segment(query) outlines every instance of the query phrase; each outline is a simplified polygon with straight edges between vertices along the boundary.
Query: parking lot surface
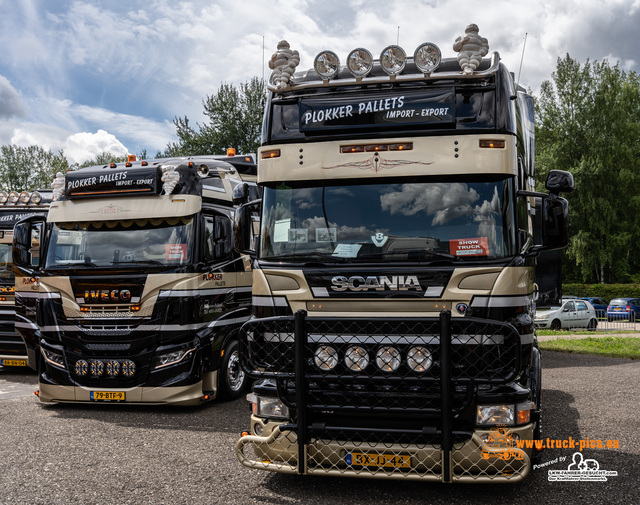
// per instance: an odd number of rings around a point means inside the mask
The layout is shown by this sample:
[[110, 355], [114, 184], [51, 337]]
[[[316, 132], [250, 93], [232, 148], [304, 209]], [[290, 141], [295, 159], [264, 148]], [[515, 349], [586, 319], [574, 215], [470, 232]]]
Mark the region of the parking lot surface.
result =
[[[640, 504], [640, 455], [638, 382], [640, 361], [550, 352], [543, 353], [543, 438], [552, 441], [617, 441], [618, 448], [598, 449], [546, 448], [539, 467], [523, 482], [516, 484], [463, 485], [281, 475], [245, 468], [237, 462], [233, 449], [241, 431], [247, 427], [249, 411], [247, 402], [211, 403], [200, 408], [141, 407], [114, 405], [44, 405], [33, 395], [37, 377], [28, 371], [0, 370], [0, 505], [27, 504], [55, 505], [60, 504], [307, 504], [369, 505], [426, 503], [435, 504], [485, 503], [490, 504], [539, 503]], [[566, 470], [577, 452], [583, 461], [596, 461], [601, 471], [618, 473], [604, 481], [549, 481], [552, 471]]]

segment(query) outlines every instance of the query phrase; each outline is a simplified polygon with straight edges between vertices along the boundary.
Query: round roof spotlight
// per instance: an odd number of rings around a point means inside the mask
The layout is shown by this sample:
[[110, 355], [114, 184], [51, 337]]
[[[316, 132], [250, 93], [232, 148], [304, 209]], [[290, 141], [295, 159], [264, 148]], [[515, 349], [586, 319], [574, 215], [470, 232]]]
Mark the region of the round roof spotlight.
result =
[[414, 55], [414, 62], [419, 70], [426, 74], [429, 74], [435, 71], [438, 67], [441, 61], [441, 51], [434, 43], [425, 42], [416, 48]]
[[39, 192], [35, 191], [37, 192], [32, 193], [31, 196], [30, 201], [34, 204], [38, 204], [41, 202], [42, 198], [42, 197]]
[[21, 203], [25, 204], [29, 202], [31, 196], [29, 192], [25, 191], [22, 191], [19, 196], [19, 199]]
[[16, 203], [19, 199], [19, 194], [15, 191], [11, 191], [8, 196], [8, 199], [9, 203]]
[[319, 76], [324, 80], [332, 79], [337, 76], [340, 68], [340, 62], [338, 57], [333, 51], [322, 51], [315, 57], [314, 64], [314, 69]]
[[1, 191], [0, 194], [0, 203], [4, 203], [6, 202], [8, 198], [8, 194], [4, 191]]
[[394, 45], [390, 45], [384, 49], [380, 55], [380, 63], [383, 70], [388, 74], [393, 76], [399, 74], [404, 70], [406, 62], [406, 53], [400, 46]]
[[370, 73], [373, 67], [373, 58], [371, 53], [367, 49], [361, 48], [357, 48], [349, 53], [346, 64], [351, 74], [357, 77], [364, 77]]

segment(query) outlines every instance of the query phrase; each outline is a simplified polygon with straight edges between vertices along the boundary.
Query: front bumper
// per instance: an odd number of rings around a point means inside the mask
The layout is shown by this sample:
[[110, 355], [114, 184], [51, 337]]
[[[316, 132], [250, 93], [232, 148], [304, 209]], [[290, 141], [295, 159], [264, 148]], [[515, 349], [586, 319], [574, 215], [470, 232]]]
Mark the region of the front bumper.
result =
[[[439, 445], [425, 443], [413, 444], [363, 443], [347, 439], [313, 439], [303, 448], [304, 460], [300, 466], [296, 432], [286, 430], [286, 425], [273, 421], [264, 422], [252, 415], [252, 427], [259, 426], [263, 429], [259, 437], [252, 428], [252, 435], [243, 436], [236, 445], [236, 454], [240, 462], [246, 467], [282, 473], [371, 478], [386, 478], [400, 480], [451, 482], [516, 482], [525, 478], [531, 470], [531, 450], [507, 446], [483, 444], [482, 437], [493, 433], [490, 429], [476, 429], [469, 439], [453, 444], [448, 466], [444, 461], [445, 453]], [[532, 440], [535, 423], [510, 428], [510, 432], [521, 440]]]
[[[39, 398], [42, 402], [71, 403], [115, 403], [161, 405], [169, 404], [179, 406], [197, 406], [213, 398], [213, 394], [206, 397], [202, 391], [211, 388], [217, 391], [217, 372], [206, 373], [204, 380], [191, 385], [175, 387], [144, 387], [122, 388], [91, 388], [76, 386], [45, 384], [41, 382], [39, 386]], [[92, 400], [91, 392], [109, 393], [112, 398], [124, 394], [124, 400], [113, 399], [107, 400]]]

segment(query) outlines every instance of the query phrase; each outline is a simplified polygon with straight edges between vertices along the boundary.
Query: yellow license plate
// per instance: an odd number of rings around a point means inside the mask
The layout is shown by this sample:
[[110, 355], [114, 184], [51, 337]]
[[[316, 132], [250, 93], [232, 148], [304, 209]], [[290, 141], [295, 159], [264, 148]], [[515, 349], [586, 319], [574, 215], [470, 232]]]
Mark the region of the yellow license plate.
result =
[[125, 392], [121, 391], [90, 391], [90, 399], [93, 401], [125, 401]]
[[0, 360], [0, 366], [15, 367], [26, 367], [27, 365], [27, 361], [25, 360], [5, 359], [1, 359], [3, 360]]
[[346, 461], [348, 465], [353, 466], [367, 467], [386, 468], [411, 468], [409, 455], [388, 454], [353, 452], [346, 454]]

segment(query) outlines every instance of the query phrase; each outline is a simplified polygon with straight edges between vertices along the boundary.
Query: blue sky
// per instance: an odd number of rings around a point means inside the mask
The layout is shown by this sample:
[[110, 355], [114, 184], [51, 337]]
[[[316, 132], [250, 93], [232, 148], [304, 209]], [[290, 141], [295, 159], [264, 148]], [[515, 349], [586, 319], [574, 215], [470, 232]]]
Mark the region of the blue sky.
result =
[[545, 0], [528, 2], [443, 0], [239, 0], [105, 0], [83, 1], [61, 0], [0, 0], [0, 144], [37, 145], [56, 151], [62, 148], [70, 161], [82, 162], [105, 150], [119, 154], [136, 153], [145, 147], [151, 157], [175, 139], [174, 117], [187, 115], [192, 123], [204, 121], [202, 101], [223, 83], [239, 84], [255, 76], [269, 76], [267, 64], [279, 40], [286, 39], [301, 55], [300, 68], [311, 68], [315, 53], [328, 48], [344, 58], [354, 47], [366, 47], [375, 55], [397, 40], [410, 55], [421, 42], [436, 42], [445, 57], [455, 56], [451, 45], [469, 23], [477, 23], [481, 35], [489, 40], [490, 51], [498, 51], [509, 68], [517, 74], [527, 33], [520, 83], [538, 92], [541, 81], [550, 79], [558, 58], [568, 54], [579, 61], [608, 59], [628, 71], [638, 71], [636, 35], [640, 19], [640, 0]]

